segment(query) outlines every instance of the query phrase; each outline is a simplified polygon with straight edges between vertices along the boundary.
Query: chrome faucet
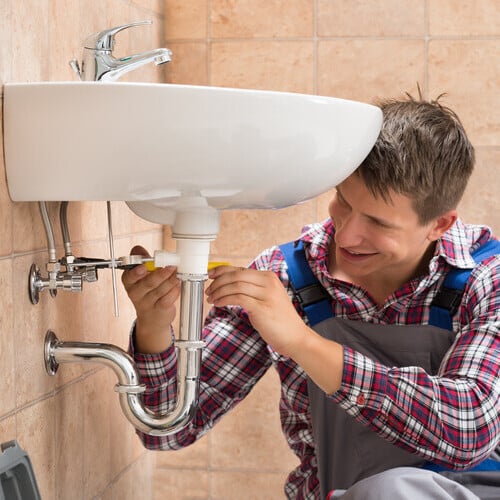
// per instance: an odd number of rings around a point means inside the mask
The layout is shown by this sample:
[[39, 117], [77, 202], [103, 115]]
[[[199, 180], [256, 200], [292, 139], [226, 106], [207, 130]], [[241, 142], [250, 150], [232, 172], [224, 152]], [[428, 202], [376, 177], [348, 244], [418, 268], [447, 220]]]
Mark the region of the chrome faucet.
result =
[[119, 26], [90, 35], [84, 42], [83, 54], [81, 68], [75, 59], [69, 62], [80, 80], [89, 81], [114, 81], [120, 78], [124, 74], [148, 63], [152, 62], [157, 65], [169, 62], [172, 54], [170, 50], [165, 48], [161, 48], [129, 56], [119, 58], [115, 58], [112, 53], [114, 48], [116, 34], [125, 29], [136, 26], [148, 24], [152, 24], [152, 21], [148, 20]]

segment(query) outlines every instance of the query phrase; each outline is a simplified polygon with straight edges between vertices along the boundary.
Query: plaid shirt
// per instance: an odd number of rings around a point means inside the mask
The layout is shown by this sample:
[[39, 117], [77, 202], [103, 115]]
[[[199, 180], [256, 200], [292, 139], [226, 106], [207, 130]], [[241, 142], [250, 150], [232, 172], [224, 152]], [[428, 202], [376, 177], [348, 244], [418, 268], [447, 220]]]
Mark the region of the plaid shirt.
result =
[[[456, 340], [443, 359], [437, 376], [431, 376], [418, 366], [397, 368], [384, 366], [344, 346], [344, 369], [341, 388], [330, 397], [357, 420], [388, 440], [433, 462], [460, 470], [481, 461], [495, 449], [500, 437], [500, 376], [500, 259], [497, 255], [476, 266], [469, 252], [493, 237], [488, 228], [463, 224], [460, 220], [438, 241], [427, 275], [410, 281], [388, 298], [382, 308], [377, 306], [366, 292], [359, 287], [332, 278], [328, 272], [327, 252], [335, 230], [330, 220], [306, 227], [300, 239], [304, 240], [309, 267], [332, 297], [332, 307], [337, 317], [377, 324], [428, 324], [430, 305], [450, 267], [473, 268], [459, 311], [453, 321]], [[222, 415], [243, 399], [271, 365], [278, 371], [282, 387], [279, 405], [282, 428], [289, 445], [300, 460], [300, 465], [290, 474], [284, 489], [289, 499], [320, 498], [305, 372], [292, 359], [281, 356], [264, 342], [241, 308], [212, 309], [207, 318], [203, 334], [207, 346], [203, 352], [199, 408], [191, 424], [171, 436], [157, 437], [139, 433], [146, 447], [153, 449], [175, 449], [189, 445], [211, 428]], [[146, 384], [145, 404], [154, 411], [166, 412], [174, 406], [176, 394], [176, 355], [173, 346], [162, 353], [150, 355], [134, 353], [132, 341], [131, 347], [142, 382]], [[286, 264], [278, 247], [272, 247], [257, 257], [250, 267], [276, 272], [294, 301], [289, 284]]]

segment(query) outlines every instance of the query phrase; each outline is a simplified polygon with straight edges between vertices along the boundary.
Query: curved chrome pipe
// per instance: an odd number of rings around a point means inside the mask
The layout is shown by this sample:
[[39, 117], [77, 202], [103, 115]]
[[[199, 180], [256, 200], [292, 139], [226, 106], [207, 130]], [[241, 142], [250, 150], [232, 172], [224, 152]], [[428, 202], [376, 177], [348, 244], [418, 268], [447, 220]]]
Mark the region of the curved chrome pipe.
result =
[[48, 374], [54, 375], [60, 363], [83, 362], [95, 362], [111, 367], [119, 379], [115, 389], [118, 393], [123, 413], [138, 430], [153, 435], [165, 435], [173, 433], [188, 424], [193, 417], [198, 403], [199, 384], [201, 365], [201, 350], [204, 346], [201, 336], [203, 317], [203, 286], [206, 276], [180, 275], [181, 283], [181, 302], [179, 339], [175, 343], [177, 350], [177, 403], [170, 413], [155, 413], [144, 406], [140, 394], [145, 391], [145, 386], [141, 384], [132, 358], [119, 347], [109, 344], [59, 341], [53, 331], [47, 331], [45, 342], [45, 363]]

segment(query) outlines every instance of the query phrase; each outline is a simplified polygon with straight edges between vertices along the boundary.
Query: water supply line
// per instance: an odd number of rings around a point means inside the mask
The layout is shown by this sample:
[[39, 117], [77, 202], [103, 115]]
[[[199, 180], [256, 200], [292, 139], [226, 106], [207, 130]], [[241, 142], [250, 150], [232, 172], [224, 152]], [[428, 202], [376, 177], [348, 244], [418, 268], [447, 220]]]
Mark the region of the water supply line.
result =
[[39, 208], [46, 234], [47, 240], [48, 249], [49, 257], [49, 262], [53, 263], [57, 262], [57, 258], [56, 247], [53, 229], [50, 219], [46, 202], [40, 200], [39, 204]]
[[70, 236], [68, 225], [67, 217], [68, 201], [63, 201], [60, 205], [60, 223], [62, 236], [64, 245], [65, 255], [66, 257], [72, 255], [71, 241]]

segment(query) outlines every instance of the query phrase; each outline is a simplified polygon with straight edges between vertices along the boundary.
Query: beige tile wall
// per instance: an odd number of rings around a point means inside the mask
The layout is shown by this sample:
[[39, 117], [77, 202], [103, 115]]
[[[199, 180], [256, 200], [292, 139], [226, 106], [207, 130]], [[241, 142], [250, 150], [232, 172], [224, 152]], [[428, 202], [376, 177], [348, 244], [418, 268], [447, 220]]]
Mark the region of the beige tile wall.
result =
[[[36, 307], [29, 302], [27, 291], [28, 270], [33, 261], [43, 268], [46, 258], [46, 239], [36, 203], [14, 203], [10, 200], [4, 173], [2, 135], [0, 130], [0, 379], [2, 383], [0, 403], [0, 443], [16, 439], [30, 455], [43, 500], [89, 499], [128, 500], [152, 498], [151, 480], [153, 476], [155, 455], [142, 447], [132, 427], [122, 415], [113, 387], [117, 381], [111, 370], [97, 366], [64, 365], [54, 378], [46, 375], [43, 364], [43, 338], [47, 329], [53, 329], [61, 339], [111, 342], [126, 348], [133, 311], [121, 288], [119, 297], [121, 316], [117, 320], [113, 315], [110, 275], [101, 270], [99, 282], [85, 285], [82, 294], [60, 293], [54, 300], [45, 291]], [[117, 50], [122, 54], [160, 46], [164, 29], [163, 2], [155, 0], [0, 0], [0, 82], [54, 80], [75, 80], [67, 61], [74, 57], [80, 58], [82, 41], [91, 33], [126, 22], [152, 18], [154, 25], [117, 36]], [[106, 210], [105, 202], [69, 204], [69, 223], [75, 254], [104, 258], [108, 257]], [[162, 248], [162, 228], [144, 222], [133, 215], [123, 203], [115, 202], [113, 208], [117, 255], [127, 253], [133, 244], [142, 244], [151, 248]], [[138, 72], [128, 79], [156, 81], [162, 78], [162, 73], [153, 67]], [[63, 253], [55, 203], [48, 206], [54, 221], [60, 257]], [[4, 89], [0, 86], [0, 129]]]
[[[382, 97], [397, 97], [408, 91], [416, 95], [417, 82], [427, 98], [446, 92], [445, 102], [460, 115], [477, 150], [477, 167], [461, 205], [462, 215], [467, 221], [487, 223], [500, 233], [499, 203], [500, 121], [498, 116], [500, 79], [500, 3], [496, 0], [340, 0], [165, 0], [165, 44], [175, 52], [173, 62], [165, 69], [167, 81], [177, 83], [227, 86], [311, 93], [368, 101]], [[236, 498], [283, 499], [282, 485], [287, 473], [296, 462], [284, 443], [278, 420], [278, 385], [275, 373], [268, 373], [246, 400], [194, 446], [177, 452], [158, 453], [155, 477], [155, 498], [232, 500]], [[273, 212], [255, 211], [223, 212], [220, 235], [211, 247], [215, 258], [245, 265], [263, 248], [295, 237], [303, 224], [326, 217], [329, 193], [303, 205]]]

